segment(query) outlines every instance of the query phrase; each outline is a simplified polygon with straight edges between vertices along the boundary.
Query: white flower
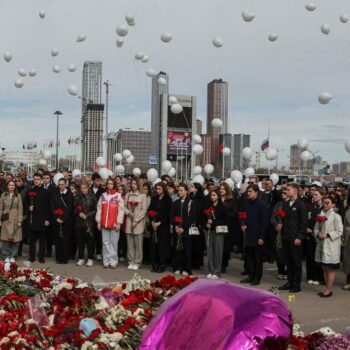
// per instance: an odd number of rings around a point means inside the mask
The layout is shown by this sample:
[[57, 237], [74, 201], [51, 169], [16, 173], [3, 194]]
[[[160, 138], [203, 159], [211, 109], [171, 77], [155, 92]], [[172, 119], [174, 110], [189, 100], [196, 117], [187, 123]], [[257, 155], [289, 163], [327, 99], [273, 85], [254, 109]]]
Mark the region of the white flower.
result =
[[7, 337], [5, 337], [0, 340], [0, 345], [3, 344], [7, 343], [11, 340]]
[[337, 333], [329, 327], [323, 327], [319, 329], [320, 330], [314, 331], [316, 332], [314, 333], [319, 332], [326, 336], [331, 336], [339, 334]]
[[303, 331], [302, 332], [301, 327], [299, 323], [295, 323], [294, 325], [293, 323], [293, 335], [299, 337], [297, 336], [301, 337], [304, 337], [305, 335]]
[[85, 281], [84, 283], [80, 283], [75, 287], [77, 288], [81, 288], [81, 289], [89, 287], [87, 283]]

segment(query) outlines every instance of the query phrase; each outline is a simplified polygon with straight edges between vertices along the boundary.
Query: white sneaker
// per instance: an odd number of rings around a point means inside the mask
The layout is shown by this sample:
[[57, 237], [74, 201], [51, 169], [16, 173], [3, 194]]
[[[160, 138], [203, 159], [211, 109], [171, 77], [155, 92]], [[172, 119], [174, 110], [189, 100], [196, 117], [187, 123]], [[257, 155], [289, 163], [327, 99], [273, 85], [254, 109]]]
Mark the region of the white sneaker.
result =
[[137, 265], [133, 265], [133, 270], [137, 271], [138, 269], [139, 271], [139, 266]]
[[103, 260], [102, 259], [102, 258], [101, 254], [97, 254], [96, 256], [96, 260], [99, 261]]
[[89, 259], [88, 260], [86, 264], [87, 267], [92, 267], [94, 265], [93, 260]]
[[116, 269], [117, 267], [117, 263], [114, 263], [110, 265], [111, 268]]
[[129, 270], [133, 270], [134, 265], [133, 264], [129, 264], [127, 268]]
[[79, 259], [76, 265], [79, 266], [83, 266], [85, 261], [83, 260], [85, 259]]
[[7, 262], [10, 262], [10, 258], [7, 257], [5, 260], [5, 264]]
[[207, 277], [209, 279], [213, 278], [212, 277], [212, 274], [208, 274]]
[[307, 283], [309, 284], [313, 284], [315, 282], [312, 280], [308, 280]]
[[108, 264], [103, 264], [104, 269], [105, 268], [109, 268], [110, 265]]
[[279, 280], [283, 280], [283, 275], [282, 274], [278, 274], [277, 279]]
[[319, 285], [320, 284], [319, 281], [313, 281], [313, 285]]
[[180, 275], [180, 272], [181, 271], [177, 270], [173, 273], [176, 275]]
[[13, 257], [10, 258], [10, 263], [15, 263], [15, 258]]
[[188, 272], [184, 271], [182, 272], [182, 276], [188, 276], [189, 275]]
[[212, 279], [216, 280], [220, 278], [218, 276], [214, 274], [213, 276], [212, 274]]

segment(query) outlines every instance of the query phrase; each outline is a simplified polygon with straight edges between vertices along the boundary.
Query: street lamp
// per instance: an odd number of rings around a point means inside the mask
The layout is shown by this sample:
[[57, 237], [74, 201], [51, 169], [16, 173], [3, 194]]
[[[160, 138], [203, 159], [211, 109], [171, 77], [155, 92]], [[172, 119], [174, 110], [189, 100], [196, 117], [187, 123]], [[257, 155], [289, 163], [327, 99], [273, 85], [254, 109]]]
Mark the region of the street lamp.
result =
[[58, 155], [58, 146], [59, 130], [59, 116], [63, 114], [62, 113], [61, 111], [56, 111], [55, 113], [54, 111], [54, 116], [55, 114], [57, 119], [56, 130], [56, 168], [58, 171], [58, 158], [59, 160]]

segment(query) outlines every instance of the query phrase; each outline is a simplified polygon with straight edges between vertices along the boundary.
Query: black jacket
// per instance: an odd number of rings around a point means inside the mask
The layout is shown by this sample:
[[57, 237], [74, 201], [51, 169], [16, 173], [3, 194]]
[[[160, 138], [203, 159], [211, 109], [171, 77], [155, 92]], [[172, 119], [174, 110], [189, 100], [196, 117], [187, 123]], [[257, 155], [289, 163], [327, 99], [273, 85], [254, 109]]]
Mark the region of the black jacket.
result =
[[151, 222], [154, 218], [157, 221], [161, 222], [161, 224], [158, 228], [157, 230], [161, 230], [164, 228], [166, 228], [168, 232], [170, 228], [170, 224], [171, 214], [172, 204], [173, 204], [170, 196], [164, 196], [161, 200], [157, 194], [156, 196], [152, 197], [150, 205], [148, 211], [156, 211], [158, 214], [156, 218], [150, 217], [149, 218]]
[[[71, 225], [73, 220], [73, 216], [74, 200], [73, 194], [71, 192], [67, 190], [66, 193], [61, 195], [59, 190], [58, 188], [53, 192], [51, 200], [51, 210], [54, 222], [57, 223], [56, 219], [60, 218], [63, 222], [64, 225]], [[64, 211], [64, 215], [60, 217], [55, 214], [55, 209], [61, 209]]]
[[[45, 226], [45, 221], [51, 221], [51, 216], [49, 208], [50, 208], [50, 198], [47, 191], [41, 186], [39, 187], [34, 187], [28, 190], [25, 197], [24, 204], [24, 212], [29, 218], [29, 222], [31, 222], [30, 227], [30, 231], [37, 231], [42, 232], [47, 230], [47, 226]], [[29, 207], [32, 205], [35, 207], [32, 213], [29, 211]], [[31, 192], [36, 193], [36, 196], [30, 197]]]
[[213, 222], [212, 226], [211, 224], [211, 229], [215, 231], [216, 226], [227, 226], [228, 224], [228, 214], [227, 210], [225, 206], [221, 200], [219, 200], [218, 204], [215, 206], [212, 205], [211, 208], [213, 209], [213, 213], [212, 217], [206, 219], [211, 219]]
[[297, 198], [291, 207], [289, 202], [284, 202], [282, 207], [286, 214], [285, 218], [282, 221], [283, 226], [282, 229], [282, 238], [285, 240], [289, 240], [293, 241], [297, 239], [303, 240], [304, 239], [307, 227], [307, 211], [304, 203], [302, 199]]
[[266, 204], [269, 209], [270, 218], [272, 216], [274, 208], [275, 208], [276, 204], [280, 202], [281, 200], [281, 194], [278, 190], [274, 189], [273, 190], [267, 193], [268, 192], [263, 192], [261, 199]]
[[105, 191], [105, 189], [104, 189], [100, 186], [96, 192], [96, 193], [94, 192], [93, 187], [93, 186], [90, 187], [90, 191], [95, 197], [97, 202], [98, 202], [101, 196]]
[[247, 200], [244, 204], [243, 209], [247, 214], [247, 219], [245, 219], [245, 224], [247, 228], [246, 232], [244, 233], [245, 237], [245, 247], [257, 247], [259, 239], [265, 240], [267, 228], [269, 224], [269, 213], [268, 208], [265, 203], [263, 203], [261, 199], [257, 198], [254, 200]]
[[[188, 196], [182, 204], [181, 198], [173, 203], [173, 206], [171, 216], [171, 221], [174, 226], [179, 226], [183, 228], [184, 230], [184, 234], [188, 234], [189, 229], [192, 225], [196, 224], [197, 215], [197, 211], [196, 204], [193, 200], [189, 200]], [[181, 217], [182, 219], [182, 223], [180, 224], [176, 223], [175, 217]]]
[[[74, 199], [74, 211], [75, 225], [79, 227], [85, 227], [87, 223], [91, 228], [93, 226], [97, 209], [97, 204], [95, 196], [89, 191], [87, 195], [83, 195], [80, 191]], [[79, 216], [80, 212], [85, 214], [87, 218], [84, 220]], [[81, 206], [81, 210], [79, 212], [79, 206]]]

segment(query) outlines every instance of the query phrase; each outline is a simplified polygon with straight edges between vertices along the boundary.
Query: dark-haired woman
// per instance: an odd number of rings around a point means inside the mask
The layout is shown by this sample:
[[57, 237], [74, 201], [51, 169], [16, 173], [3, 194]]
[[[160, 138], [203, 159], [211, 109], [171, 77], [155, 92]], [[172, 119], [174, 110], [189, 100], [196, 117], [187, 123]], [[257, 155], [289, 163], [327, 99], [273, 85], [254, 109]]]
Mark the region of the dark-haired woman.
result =
[[[148, 216], [146, 216], [146, 220], [144, 236], [143, 243], [143, 262], [146, 266], [151, 264], [151, 223]], [[147, 211], [150, 206], [152, 195], [152, 190], [151, 185], [149, 182], [145, 182], [141, 185], [143, 186], [143, 191], [146, 197], [147, 203]]]
[[23, 219], [23, 207], [22, 200], [21, 196], [17, 192], [15, 182], [11, 180], [7, 183], [6, 192], [3, 193], [0, 198], [0, 219], [1, 231], [2, 251], [3, 257], [5, 261], [14, 262], [18, 252], [19, 243], [22, 239], [22, 232], [21, 227]]
[[170, 221], [170, 217], [172, 205], [172, 201], [168, 193], [166, 186], [162, 181], [155, 186], [156, 195], [151, 200], [148, 212], [148, 216], [151, 223], [151, 254], [152, 272], [157, 272], [161, 273], [165, 271], [166, 265], [171, 255]]

